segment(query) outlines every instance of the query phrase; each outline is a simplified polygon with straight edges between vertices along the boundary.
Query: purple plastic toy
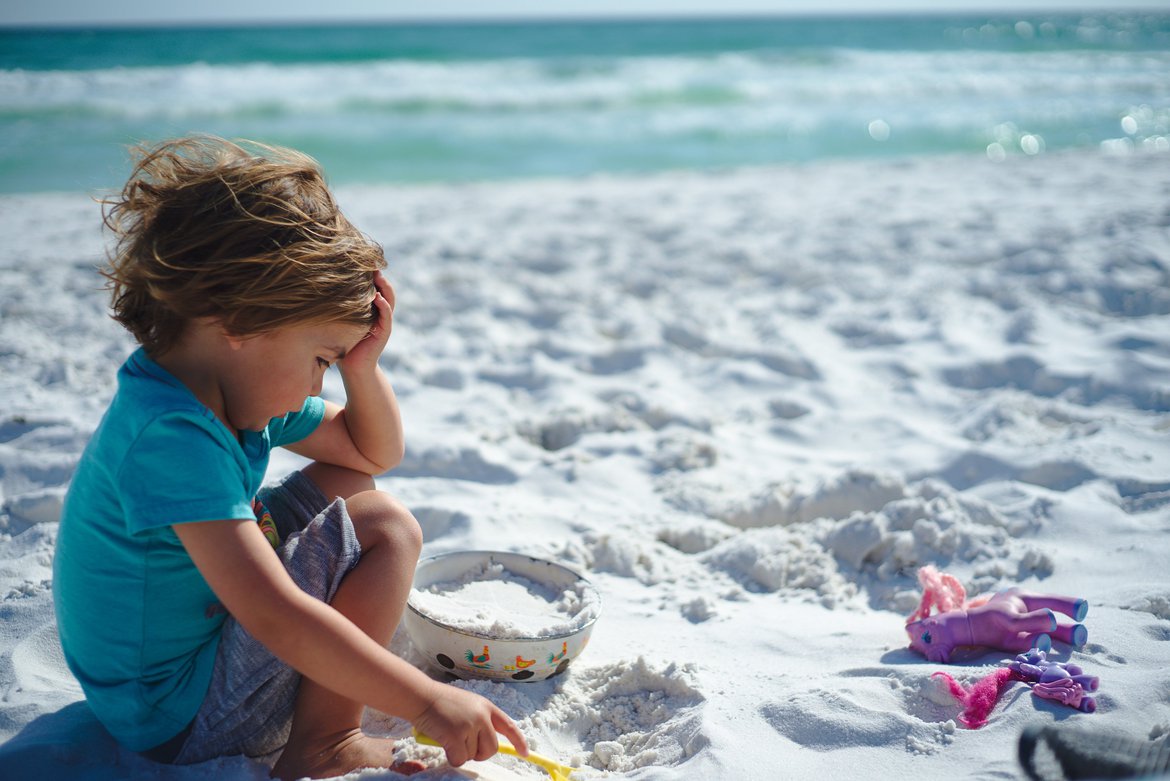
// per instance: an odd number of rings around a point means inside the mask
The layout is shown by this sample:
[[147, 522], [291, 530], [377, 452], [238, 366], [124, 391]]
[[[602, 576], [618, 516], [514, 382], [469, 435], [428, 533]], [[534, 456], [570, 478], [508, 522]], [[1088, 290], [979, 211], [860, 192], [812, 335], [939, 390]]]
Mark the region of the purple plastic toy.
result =
[[[1015, 587], [997, 593], [987, 599], [961, 603], [962, 607], [908, 621], [906, 626], [911, 648], [934, 662], [948, 663], [954, 649], [961, 646], [982, 646], [1015, 653], [1031, 649], [1050, 650], [1053, 638], [1080, 648], [1087, 642], [1087, 630], [1080, 622], [1087, 616], [1088, 604], [1084, 599], [1029, 593]], [[1076, 624], [1058, 624], [1056, 612], [1072, 617]]]
[[1075, 664], [1047, 660], [1045, 651], [1033, 649], [1019, 655], [1008, 666], [1016, 679], [1029, 683], [1035, 695], [1047, 699], [1054, 700], [1090, 714], [1096, 710], [1096, 701], [1085, 693], [1098, 691], [1099, 677], [1084, 674], [1082, 668]]

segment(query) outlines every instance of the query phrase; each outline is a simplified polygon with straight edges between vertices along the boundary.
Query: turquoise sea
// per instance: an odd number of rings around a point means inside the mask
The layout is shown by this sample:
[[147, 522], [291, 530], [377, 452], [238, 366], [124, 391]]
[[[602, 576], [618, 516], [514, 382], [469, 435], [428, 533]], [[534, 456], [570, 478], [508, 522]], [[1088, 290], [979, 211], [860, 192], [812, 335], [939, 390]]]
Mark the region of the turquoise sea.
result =
[[1117, 154], [1142, 149], [1170, 152], [1170, 13], [1115, 12], [1094, 15], [907, 16], [398, 24], [349, 26], [64, 30], [0, 29], [0, 192], [117, 188], [126, 174], [127, 145], [197, 131], [296, 146], [319, 158], [335, 184], [466, 180], [743, 166], [823, 159], [967, 152], [999, 159], [1079, 147]]

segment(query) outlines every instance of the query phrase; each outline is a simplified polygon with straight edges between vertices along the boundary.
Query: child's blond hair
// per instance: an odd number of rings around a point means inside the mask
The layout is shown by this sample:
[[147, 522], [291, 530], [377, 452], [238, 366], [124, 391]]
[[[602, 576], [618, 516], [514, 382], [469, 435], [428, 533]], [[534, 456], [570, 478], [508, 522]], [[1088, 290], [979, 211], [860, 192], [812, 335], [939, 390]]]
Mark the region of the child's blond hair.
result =
[[152, 355], [162, 354], [175, 346], [188, 322], [196, 318], [214, 318], [231, 336], [256, 336], [288, 325], [344, 322], [368, 326], [376, 322], [374, 274], [386, 265], [381, 247], [356, 229], [339, 211], [316, 161], [300, 152], [251, 142], [236, 143], [209, 136], [196, 136], [135, 148], [136, 166], [120, 195], [104, 201], [103, 219], [118, 239], [103, 273], [109, 280], [114, 315]]

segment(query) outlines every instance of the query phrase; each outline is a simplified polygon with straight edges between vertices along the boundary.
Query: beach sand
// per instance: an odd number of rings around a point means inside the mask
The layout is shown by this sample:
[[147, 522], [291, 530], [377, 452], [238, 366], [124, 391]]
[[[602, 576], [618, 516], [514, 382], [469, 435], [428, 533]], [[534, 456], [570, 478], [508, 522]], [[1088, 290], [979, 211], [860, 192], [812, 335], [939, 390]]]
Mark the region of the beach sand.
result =
[[[466, 549], [514, 550], [561, 561], [592, 579], [605, 603], [589, 647], [565, 675], [536, 684], [458, 683], [493, 699], [518, 720], [535, 750], [582, 768], [583, 779], [1016, 778], [1016, 742], [1023, 726], [1061, 722], [1164, 741], [1170, 731], [1170, 190], [1166, 155], [1111, 157], [1087, 151], [992, 162], [971, 157], [831, 163], [741, 171], [404, 188], [344, 188], [338, 194], [351, 219], [384, 245], [399, 300], [393, 337], [383, 361], [400, 395], [408, 438], [406, 461], [377, 482], [412, 508], [425, 532], [427, 554]], [[51, 603], [51, 560], [62, 497], [77, 459], [113, 391], [115, 370], [133, 344], [106, 315], [99, 208], [83, 193], [0, 197], [0, 383], [6, 408], [0, 415], [0, 774], [7, 778], [261, 779], [268, 766], [237, 757], [180, 769], [159, 767], [117, 748], [89, 714], [56, 644]], [[1087, 598], [1089, 643], [1055, 650], [1101, 678], [1094, 715], [1039, 699], [1015, 682], [978, 731], [956, 723], [960, 708], [929, 677], [939, 670], [974, 681], [1009, 654], [969, 653], [957, 664], [930, 663], [908, 650], [903, 621], [918, 602], [915, 570], [926, 563], [955, 574], [973, 595], [1013, 585]], [[369, 730], [404, 737], [409, 726], [369, 712]], [[496, 773], [540, 779], [536, 768], [501, 758]], [[275, 456], [271, 477], [301, 465], [294, 455]], [[340, 399], [340, 377], [330, 372], [324, 395]], [[393, 648], [422, 664], [400, 632]], [[403, 756], [436, 758], [405, 740]], [[436, 767], [424, 779], [460, 778]], [[350, 777], [395, 778], [371, 769]]]

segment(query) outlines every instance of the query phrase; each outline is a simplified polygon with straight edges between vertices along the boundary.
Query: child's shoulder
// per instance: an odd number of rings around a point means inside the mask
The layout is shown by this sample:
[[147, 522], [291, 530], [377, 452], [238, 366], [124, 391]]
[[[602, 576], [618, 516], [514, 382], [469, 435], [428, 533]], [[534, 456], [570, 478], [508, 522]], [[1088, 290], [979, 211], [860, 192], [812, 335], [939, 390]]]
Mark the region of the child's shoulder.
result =
[[197, 418], [213, 416], [211, 412], [197, 399], [185, 385], [149, 357], [144, 350], [139, 349], [128, 358], [119, 370], [116, 394], [111, 404], [111, 409], [117, 409], [117, 414], [146, 422], [161, 417], [172, 417], [177, 420], [192, 415]]
[[199, 449], [202, 441], [219, 448], [230, 447], [231, 435], [208, 408], [204, 405], [179, 381], [147, 356], [144, 351], [138, 350], [126, 360], [119, 371], [117, 391], [95, 436], [95, 444], [105, 450], [127, 453], [140, 446], [145, 438], [151, 449]]

